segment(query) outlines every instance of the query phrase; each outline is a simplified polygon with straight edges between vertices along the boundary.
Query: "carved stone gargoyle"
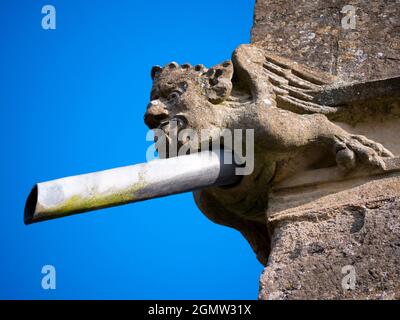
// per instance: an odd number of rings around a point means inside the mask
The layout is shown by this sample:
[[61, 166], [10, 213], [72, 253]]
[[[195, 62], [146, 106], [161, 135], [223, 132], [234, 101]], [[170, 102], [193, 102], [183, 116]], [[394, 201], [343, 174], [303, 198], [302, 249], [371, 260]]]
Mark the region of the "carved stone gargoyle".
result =
[[[247, 238], [261, 263], [266, 264], [270, 245], [270, 239], [265, 214], [268, 204], [268, 194], [272, 185], [279, 183], [299, 172], [312, 169], [336, 167], [338, 172], [344, 176], [357, 172], [384, 171], [387, 165], [385, 160], [393, 157], [393, 153], [381, 144], [362, 135], [350, 133], [333, 121], [350, 124], [360, 121], [360, 117], [374, 117], [383, 113], [398, 114], [400, 97], [400, 78], [382, 79], [366, 83], [346, 83], [328, 74], [317, 72], [290, 60], [276, 56], [254, 45], [241, 45], [233, 52], [232, 59], [208, 69], [201, 65], [194, 66], [171, 63], [163, 67], [155, 66], [152, 70], [153, 84], [150, 103], [145, 114], [145, 123], [151, 128], [158, 128], [161, 122], [176, 119], [183, 120], [181, 128], [190, 128], [196, 131], [216, 128], [239, 129], [254, 129], [255, 143], [255, 169], [251, 175], [244, 176], [240, 184], [229, 188], [211, 188], [195, 192], [195, 200], [202, 212], [214, 222], [236, 228]], [[386, 110], [380, 108], [384, 103]]]

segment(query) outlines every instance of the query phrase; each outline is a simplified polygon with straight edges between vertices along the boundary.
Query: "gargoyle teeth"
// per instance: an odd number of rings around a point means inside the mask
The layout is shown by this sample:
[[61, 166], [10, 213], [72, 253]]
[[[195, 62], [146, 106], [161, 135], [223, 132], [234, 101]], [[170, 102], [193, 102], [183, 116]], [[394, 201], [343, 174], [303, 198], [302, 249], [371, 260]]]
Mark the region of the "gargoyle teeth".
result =
[[171, 123], [175, 122], [176, 124], [177, 131], [185, 129], [187, 126], [187, 121], [185, 117], [178, 115], [172, 118], [161, 121], [160, 122], [158, 128], [163, 130], [165, 132], [167, 128], [168, 132], [171, 126]]
[[173, 117], [170, 121], [171, 123], [172, 121], [176, 122], [176, 123], [178, 130], [182, 130], [186, 128], [187, 126], [187, 121], [185, 117], [177, 115], [178, 116]]

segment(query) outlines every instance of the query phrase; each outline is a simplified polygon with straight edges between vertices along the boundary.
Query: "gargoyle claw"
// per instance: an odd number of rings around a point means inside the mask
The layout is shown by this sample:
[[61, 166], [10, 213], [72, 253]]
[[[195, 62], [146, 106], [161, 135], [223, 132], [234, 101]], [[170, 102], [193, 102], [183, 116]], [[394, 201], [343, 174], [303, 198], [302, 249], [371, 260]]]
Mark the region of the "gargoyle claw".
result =
[[338, 166], [345, 171], [353, 169], [358, 161], [365, 165], [370, 166], [377, 167], [381, 169], [385, 169], [385, 163], [382, 158], [389, 157], [393, 157], [393, 154], [382, 145], [366, 138], [366, 137], [359, 135], [351, 135], [347, 136], [335, 136], [335, 142], [334, 149], [336, 153], [336, 161]]

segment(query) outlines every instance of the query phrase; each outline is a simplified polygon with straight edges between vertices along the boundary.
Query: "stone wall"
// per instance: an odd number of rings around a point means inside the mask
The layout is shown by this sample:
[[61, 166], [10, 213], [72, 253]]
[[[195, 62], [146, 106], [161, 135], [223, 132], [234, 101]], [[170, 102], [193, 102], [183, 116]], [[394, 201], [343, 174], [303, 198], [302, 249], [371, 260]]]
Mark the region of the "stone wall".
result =
[[[390, 0], [367, 1], [363, 0], [295, 0], [291, 1], [279, 0], [257, 0], [254, 15], [254, 25], [252, 31], [252, 42], [258, 42], [266, 49], [280, 55], [333, 74], [338, 75], [346, 80], [365, 80], [400, 75], [400, 1]], [[355, 29], [344, 29], [341, 22], [345, 14], [340, 12], [347, 4], [355, 7]]]
[[[386, 172], [360, 172], [344, 178], [338, 174], [335, 168], [326, 168], [302, 172], [288, 180], [281, 181], [273, 186], [266, 215], [271, 244], [267, 265], [261, 277], [259, 299], [400, 299], [400, 161], [395, 157]], [[326, 0], [298, 1], [256, 0], [252, 40], [273, 53], [338, 76], [344, 81], [362, 81], [400, 76], [400, 1], [344, 1]], [[337, 123], [350, 132], [362, 134], [383, 144], [396, 155], [400, 156], [400, 120], [396, 112], [388, 112], [385, 117], [363, 117], [351, 124]], [[345, 5], [353, 5], [356, 9], [356, 29], [344, 29], [340, 23], [344, 15], [341, 11]], [[382, 102], [382, 111], [389, 107]]]
[[[333, 299], [352, 298], [387, 299], [400, 298], [400, 181], [397, 163], [393, 172], [354, 178], [347, 180], [325, 182], [321, 180], [321, 169], [307, 175], [315, 177], [313, 182], [303, 176], [303, 184], [298, 176], [295, 184], [276, 185], [269, 199], [268, 222], [272, 235], [272, 247], [267, 266], [261, 278], [260, 299]], [[346, 289], [349, 282], [344, 279], [350, 269], [354, 272], [354, 289]], [[324, 169], [327, 174], [335, 169]], [[331, 177], [335, 177], [335, 173], [331, 172]]]

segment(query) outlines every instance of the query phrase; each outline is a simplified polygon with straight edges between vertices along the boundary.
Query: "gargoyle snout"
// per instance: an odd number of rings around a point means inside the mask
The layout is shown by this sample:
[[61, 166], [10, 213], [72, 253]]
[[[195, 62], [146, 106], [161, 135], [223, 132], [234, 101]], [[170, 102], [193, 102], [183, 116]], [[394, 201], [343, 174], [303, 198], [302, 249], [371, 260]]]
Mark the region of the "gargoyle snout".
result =
[[165, 105], [161, 102], [158, 100], [153, 100], [148, 104], [146, 113], [145, 113], [144, 117], [144, 121], [147, 126], [151, 129], [157, 128], [162, 120], [167, 119], [169, 114], [168, 112]]

